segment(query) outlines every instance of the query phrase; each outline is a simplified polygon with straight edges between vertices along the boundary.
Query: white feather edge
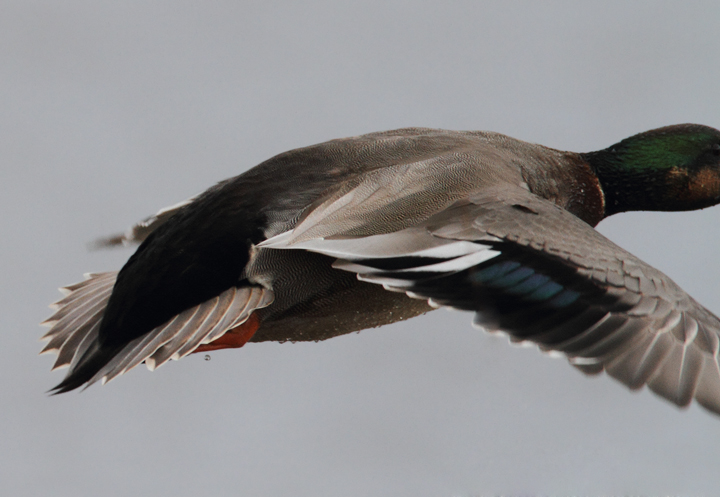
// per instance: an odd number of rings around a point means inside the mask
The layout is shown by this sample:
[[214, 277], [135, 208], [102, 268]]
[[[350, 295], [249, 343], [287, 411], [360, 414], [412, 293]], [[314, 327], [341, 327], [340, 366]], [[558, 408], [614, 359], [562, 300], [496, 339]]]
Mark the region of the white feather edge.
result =
[[292, 230], [272, 237], [258, 244], [257, 248], [284, 249], [298, 249], [319, 253], [340, 259], [350, 260], [394, 258], [399, 257], [422, 257], [448, 259], [454, 258], [489, 249], [488, 245], [468, 241], [447, 239], [436, 237], [423, 228], [410, 228], [396, 232], [362, 237], [329, 239], [317, 238], [295, 242], [296, 236]]
[[[584, 367], [600, 367], [632, 389], [640, 388], [646, 385], [657, 394], [683, 407], [695, 398], [707, 409], [720, 414], [720, 369], [717, 354], [711, 357], [692, 343], [699, 331], [692, 326], [681, 341], [674, 336], [671, 343], [654, 340], [648, 342], [634, 341], [613, 351], [610, 355], [602, 357], [586, 357], [571, 355], [524, 340], [509, 340], [513, 345], [524, 347], [536, 347], [545, 354], [554, 358], [564, 357], [573, 365], [585, 372]], [[339, 258], [332, 266], [345, 271], [355, 272], [359, 280], [382, 285], [386, 290], [403, 292], [413, 298], [428, 300], [433, 307], [440, 307], [438, 303], [412, 291], [413, 282], [403, 279], [404, 274], [436, 272], [447, 274], [464, 270], [497, 256], [499, 252], [483, 244], [468, 242], [453, 242], [435, 245], [408, 253], [385, 249], [392, 246], [390, 235], [377, 235], [358, 240], [344, 239], [335, 240], [313, 239], [293, 243], [292, 231], [275, 236], [259, 245], [264, 248], [289, 249], [303, 249]], [[356, 260], [414, 255], [431, 257], [448, 258], [436, 264], [391, 271], [381, 270], [352, 261]], [[679, 325], [681, 317], [679, 313], [667, 319], [651, 332], [658, 336], [673, 336], [669, 332]], [[647, 362], [660, 347], [665, 347], [662, 359], [653, 363]], [[633, 370], [625, 379], [614, 372], [625, 365]], [[631, 364], [633, 355], [642, 353], [642, 359]], [[644, 378], [639, 387], [633, 384], [642, 374]], [[478, 325], [491, 333], [498, 332]], [[644, 368], [649, 368], [644, 374]]]
[[[178, 359], [191, 353], [201, 345], [218, 338], [231, 329], [245, 322], [253, 311], [271, 304], [274, 296], [270, 290], [259, 287], [233, 288], [227, 290], [217, 297], [185, 311], [167, 322], [128, 344], [88, 382], [87, 387], [100, 379], [104, 383], [128, 371], [144, 361], [151, 371], [170, 359]], [[117, 272], [85, 274], [86, 280], [60, 289], [66, 295], [52, 306], [57, 311], [41, 324], [51, 327], [42, 338], [54, 346], [42, 349], [41, 354], [55, 352], [59, 357], [52, 369], [70, 366], [71, 372], [80, 357], [96, 339], [105, 306], [111, 295]], [[161, 355], [157, 353], [166, 346]]]

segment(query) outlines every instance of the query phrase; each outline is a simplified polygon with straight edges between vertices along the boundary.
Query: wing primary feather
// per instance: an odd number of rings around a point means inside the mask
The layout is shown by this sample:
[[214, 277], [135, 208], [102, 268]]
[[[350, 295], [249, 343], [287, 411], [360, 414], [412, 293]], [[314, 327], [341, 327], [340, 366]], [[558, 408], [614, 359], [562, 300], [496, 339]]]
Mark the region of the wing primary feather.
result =
[[609, 375], [625, 384], [632, 390], [638, 389], [644, 386], [649, 377], [654, 371], [654, 367], [650, 367], [644, 366], [649, 357], [659, 336], [646, 329], [641, 335], [639, 341], [635, 343], [633, 347], [626, 349], [624, 352], [605, 362], [605, 369]]
[[705, 356], [701, 373], [695, 393], [695, 398], [702, 406], [711, 411], [720, 414], [720, 396], [717, 395], [720, 390], [720, 366], [715, 357], [711, 357]]
[[[76, 349], [90, 331], [95, 323], [100, 322], [115, 279], [116, 273], [102, 273], [98, 275], [88, 275], [90, 279], [73, 286], [73, 292], [82, 291], [82, 298], [78, 298], [75, 292], [67, 296], [73, 298], [62, 304], [58, 310], [62, 317], [56, 320], [57, 313], [50, 317], [45, 323], [52, 323], [50, 330], [43, 336], [43, 340], [49, 340], [40, 353], [55, 352], [59, 355], [52, 369], [68, 365], [77, 354]], [[99, 278], [99, 282], [92, 278]]]
[[93, 342], [97, 340], [101, 323], [101, 319], [98, 319], [92, 326], [88, 332], [84, 335], [83, 339], [77, 347], [77, 349], [69, 366], [70, 370], [74, 369], [77, 364], [79, 360], [91, 346]]
[[620, 325], [608, 326], [609, 320], [604, 323], [607, 326], [599, 326], [594, 329], [592, 333], [585, 337], [590, 341], [594, 341], [594, 343], [590, 343], [577, 349], [574, 353], [586, 357], [602, 357], [609, 358], [623, 351], [629, 345], [631, 346], [638, 337], [638, 333], [644, 328], [645, 324], [638, 320], [633, 320], [624, 315], [625, 321]]
[[91, 293], [100, 287], [113, 286], [117, 277], [118, 271], [113, 272], [99, 273], [94, 273], [88, 276], [90, 279], [77, 284], [62, 288], [59, 290], [68, 292], [65, 297], [55, 302], [52, 306], [61, 308], [69, 305], [76, 301], [84, 298], [87, 293]]
[[[206, 333], [203, 324], [207, 322], [208, 317], [218, 305], [218, 299], [216, 298], [201, 305], [196, 307], [196, 311], [192, 317], [177, 330], [171, 339], [167, 341], [159, 347], [148, 357], [145, 360], [146, 367], [151, 371], [162, 365], [165, 361], [158, 361], [158, 357], [167, 352], [171, 357], [178, 348], [179, 348], [196, 333]], [[233, 297], [237, 292], [232, 292]]]
[[[167, 343], [154, 352], [151, 356], [146, 359], [146, 364], [149, 370], [155, 369], [171, 359], [177, 350], [184, 344], [188, 337], [182, 336], [178, 336], [171, 342]], [[232, 298], [219, 323], [216, 327], [224, 328], [225, 332], [236, 321], [246, 305], [246, 294], [239, 292], [233, 288]], [[213, 329], [208, 330], [203, 330], [205, 334]]]
[[90, 293], [85, 294], [85, 299], [76, 301], [59, 310], [58, 312], [64, 311], [63, 316], [54, 323], [52, 327], [42, 338], [55, 341], [62, 340], [74, 331], [76, 322], [85, 318], [89, 315], [94, 315], [98, 308], [104, 309], [113, 288], [102, 288]]
[[140, 339], [132, 350], [123, 349], [124, 359], [117, 362], [113, 368], [105, 368], [104, 381], [108, 382], [116, 377], [129, 371], [148, 358], [148, 356], [168, 341], [172, 339], [176, 334], [198, 311], [196, 306], [179, 314], [166, 323], [154, 329]]
[[[109, 381], [108, 376], [109, 372], [116, 370], [117, 365], [128, 357], [132, 350], [136, 348], [137, 344], [143, 340], [144, 335], [133, 340], [127, 344], [106, 364], [95, 373], [86, 383], [83, 390], [87, 388], [98, 381], [103, 385]], [[98, 344], [95, 341], [93, 345]]]
[[91, 333], [96, 326], [99, 328], [105, 308], [101, 307], [95, 314], [91, 316], [67, 338], [58, 351], [58, 355], [55, 363], [52, 368], [53, 370], [63, 366], [69, 365], [77, 355], [79, 350], [79, 346], [84, 340], [87, 335]]
[[206, 344], [215, 340], [233, 328], [243, 323], [247, 320], [254, 310], [266, 307], [272, 303], [274, 296], [271, 292], [264, 288], [258, 287], [247, 287], [244, 289], [249, 291], [248, 303], [242, 311], [238, 313], [236, 319], [228, 325], [223, 330], [221, 326], [215, 326], [212, 330], [208, 332], [204, 339], [199, 343], [194, 345], [190, 351], [189, 347], [183, 354], [184, 355], [191, 353], [201, 344]]
[[236, 294], [230, 294], [227, 292], [222, 294], [223, 302], [219, 302], [208, 316], [201, 326], [179, 347], [175, 353], [180, 358], [189, 354], [194, 350], [204, 341], [205, 337], [219, 327], [223, 326], [223, 319], [227, 312]]
[[701, 373], [703, 366], [703, 353], [694, 347], [685, 345], [683, 348], [683, 361], [680, 373], [679, 387], [676, 399], [676, 403], [681, 406], [685, 406], [689, 405], [695, 395]]
[[65, 304], [57, 306], [57, 311], [51, 316], [41, 323], [41, 325], [52, 326], [51, 330], [47, 332], [43, 338], [51, 336], [58, 332], [58, 324], [62, 321], [68, 319], [68, 316], [73, 314], [93, 303], [95, 297], [103, 295], [109, 295], [112, 290], [112, 283], [104, 285], [100, 285], [93, 287], [92, 292], [85, 292], [83, 296], [86, 297], [75, 305], [71, 305]]
[[81, 311], [78, 311], [77, 315], [67, 316], [69, 321], [63, 322], [58, 322], [58, 331], [55, 335], [51, 337], [48, 343], [48, 347], [62, 341], [62, 345], [61, 349], [66, 347], [77, 335], [83, 334], [85, 329], [93, 323], [102, 319], [106, 305], [110, 297], [110, 290], [106, 290], [102, 294], [92, 295], [94, 301], [92, 305], [85, 308]]

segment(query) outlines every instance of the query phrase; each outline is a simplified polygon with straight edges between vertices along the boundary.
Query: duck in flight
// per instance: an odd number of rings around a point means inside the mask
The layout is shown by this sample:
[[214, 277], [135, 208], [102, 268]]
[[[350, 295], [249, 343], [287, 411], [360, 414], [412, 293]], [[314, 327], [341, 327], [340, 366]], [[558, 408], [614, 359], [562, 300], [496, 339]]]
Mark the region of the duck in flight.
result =
[[569, 153], [487, 132], [408, 128], [335, 140], [283, 153], [135, 225], [128, 233], [101, 241], [101, 245], [141, 244], [119, 272], [88, 274], [85, 281], [66, 287], [49, 320], [44, 351], [58, 353], [54, 368], [70, 367], [65, 379], [52, 390], [60, 393], [117, 377], [143, 362], [150, 370], [191, 353], [244, 346], [249, 341], [317, 341], [414, 317], [441, 306], [473, 312], [475, 324], [487, 330], [507, 333], [513, 342], [532, 342], [544, 351], [563, 354], [574, 367], [590, 375], [605, 372], [634, 390], [644, 386], [681, 407], [693, 401], [720, 415], [720, 320], [663, 274], [605, 238], [593, 228], [607, 216], [633, 210], [678, 211], [704, 208], [720, 203], [720, 131], [703, 125], [685, 124], [646, 131], [597, 152]]

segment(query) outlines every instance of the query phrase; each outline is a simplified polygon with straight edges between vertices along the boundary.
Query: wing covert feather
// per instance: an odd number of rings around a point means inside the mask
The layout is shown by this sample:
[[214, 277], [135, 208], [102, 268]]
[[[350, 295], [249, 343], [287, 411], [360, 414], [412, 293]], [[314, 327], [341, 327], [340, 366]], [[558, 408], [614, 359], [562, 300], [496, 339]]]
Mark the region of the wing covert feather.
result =
[[[487, 189], [459, 200], [420, 223], [388, 234], [336, 240], [307, 239], [308, 229], [302, 237], [287, 233], [265, 242], [265, 247], [279, 249], [304, 249], [337, 257], [335, 268], [356, 272], [359, 278], [443, 306], [476, 312], [475, 322], [488, 329], [506, 332], [514, 342], [534, 342], [543, 350], [561, 352], [580, 370], [592, 375], [604, 371], [634, 390], [646, 385], [653, 391], [680, 406], [687, 406], [693, 398], [709, 410], [720, 414], [720, 367], [718, 363], [720, 320], [693, 299], [668, 277], [610, 241], [573, 214], [521, 188]], [[415, 252], [433, 246], [435, 258], [401, 257], [393, 249], [393, 237], [406, 246], [408, 237], [416, 239]], [[442, 248], [465, 242], [488, 254], [484, 259], [455, 254]]]

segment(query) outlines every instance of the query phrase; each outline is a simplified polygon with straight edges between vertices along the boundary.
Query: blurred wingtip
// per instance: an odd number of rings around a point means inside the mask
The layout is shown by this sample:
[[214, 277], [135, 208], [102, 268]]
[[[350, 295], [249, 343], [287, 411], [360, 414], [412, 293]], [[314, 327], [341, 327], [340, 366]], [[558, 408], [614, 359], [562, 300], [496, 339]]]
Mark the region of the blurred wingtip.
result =
[[124, 247], [130, 244], [126, 233], [122, 233], [105, 237], [98, 238], [87, 243], [86, 246], [88, 251], [96, 251], [109, 248]]

